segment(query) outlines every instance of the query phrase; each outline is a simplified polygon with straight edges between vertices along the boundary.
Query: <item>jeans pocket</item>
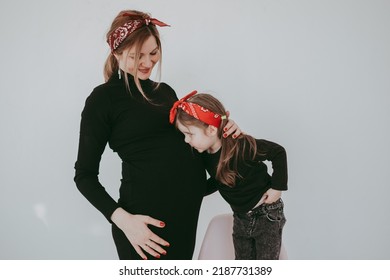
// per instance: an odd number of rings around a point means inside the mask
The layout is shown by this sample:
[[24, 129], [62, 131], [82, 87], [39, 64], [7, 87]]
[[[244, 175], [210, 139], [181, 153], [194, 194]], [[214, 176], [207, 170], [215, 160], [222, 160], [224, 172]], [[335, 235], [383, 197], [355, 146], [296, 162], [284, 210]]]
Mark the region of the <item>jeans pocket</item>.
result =
[[283, 209], [282, 205], [281, 207], [273, 208], [266, 208], [266, 216], [269, 221], [274, 222], [279, 222], [283, 220], [285, 220]]

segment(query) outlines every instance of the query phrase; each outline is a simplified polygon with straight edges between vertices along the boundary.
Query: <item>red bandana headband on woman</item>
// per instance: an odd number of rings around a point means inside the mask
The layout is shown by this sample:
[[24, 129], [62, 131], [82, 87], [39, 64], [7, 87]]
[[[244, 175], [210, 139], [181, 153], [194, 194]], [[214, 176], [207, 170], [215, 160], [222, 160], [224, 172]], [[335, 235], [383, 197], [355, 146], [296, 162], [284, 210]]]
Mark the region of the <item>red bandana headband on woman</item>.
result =
[[169, 25], [158, 20], [154, 18], [150, 18], [149, 16], [142, 16], [125, 13], [121, 16], [128, 16], [132, 18], [124, 24], [116, 29], [110, 35], [107, 41], [110, 47], [112, 52], [117, 49], [122, 42], [132, 33], [136, 30], [143, 26], [151, 24], [161, 26], [159, 27], [169, 26]]
[[170, 111], [170, 123], [174, 123], [176, 116], [178, 107], [183, 110], [183, 111], [197, 119], [209, 125], [212, 125], [218, 128], [220, 125], [223, 119], [226, 119], [226, 116], [222, 116], [211, 111], [197, 104], [185, 101], [197, 93], [197, 91], [193, 91], [187, 95], [174, 103], [174, 104]]

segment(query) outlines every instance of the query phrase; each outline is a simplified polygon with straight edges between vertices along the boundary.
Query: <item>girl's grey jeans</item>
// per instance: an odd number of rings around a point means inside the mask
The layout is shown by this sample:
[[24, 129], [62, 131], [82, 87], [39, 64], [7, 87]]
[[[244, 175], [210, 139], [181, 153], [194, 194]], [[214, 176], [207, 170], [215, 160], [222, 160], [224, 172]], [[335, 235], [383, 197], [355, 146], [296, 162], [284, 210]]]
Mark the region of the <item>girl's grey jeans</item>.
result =
[[272, 204], [262, 204], [246, 213], [234, 213], [233, 232], [233, 239], [235, 251], [235, 258], [239, 260], [275, 260], [279, 259], [282, 239], [282, 231], [286, 221], [284, 214], [284, 202], [280, 199]]

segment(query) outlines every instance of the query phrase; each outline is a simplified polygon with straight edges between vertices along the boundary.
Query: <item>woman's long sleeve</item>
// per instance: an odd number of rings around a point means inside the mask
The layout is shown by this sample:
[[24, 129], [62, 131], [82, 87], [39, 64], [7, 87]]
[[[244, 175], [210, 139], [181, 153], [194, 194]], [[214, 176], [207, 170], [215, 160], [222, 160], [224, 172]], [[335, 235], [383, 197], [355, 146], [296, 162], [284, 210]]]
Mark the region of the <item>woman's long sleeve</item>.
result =
[[98, 179], [101, 157], [108, 142], [111, 133], [110, 116], [110, 101], [107, 94], [95, 90], [87, 99], [81, 117], [79, 145], [77, 160], [75, 164], [75, 175], [74, 180], [79, 190], [88, 200], [96, 208], [111, 222], [111, 215], [118, 207], [117, 203], [107, 192]]

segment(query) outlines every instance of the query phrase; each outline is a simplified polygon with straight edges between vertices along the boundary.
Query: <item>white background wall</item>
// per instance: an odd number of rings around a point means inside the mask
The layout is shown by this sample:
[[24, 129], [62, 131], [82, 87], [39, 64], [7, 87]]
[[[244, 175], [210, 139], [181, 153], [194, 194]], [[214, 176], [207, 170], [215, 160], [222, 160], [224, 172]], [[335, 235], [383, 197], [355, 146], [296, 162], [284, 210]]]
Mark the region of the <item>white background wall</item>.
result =
[[[122, 9], [141, 9], [173, 26], [161, 29], [164, 55], [162, 80], [170, 84], [180, 97], [193, 89], [211, 92], [221, 99], [230, 110], [233, 118], [246, 133], [280, 143], [287, 149], [289, 164], [289, 191], [284, 194], [287, 220], [284, 239], [290, 259], [390, 259], [389, 189], [390, 127], [390, 2], [385, 0], [336, 0], [324, 1], [302, 0], [207, 0], [199, 1], [165, 0], [134, 1], [80, 0], [58, 1], [38, 0], [34, 1], [2, 1], [0, 5], [0, 36], [1, 40], [0, 65], [0, 173], [0, 259], [117, 259], [108, 223], [76, 189], [73, 179], [77, 149], [80, 115], [86, 97], [95, 86], [103, 82], [102, 69], [108, 50], [104, 37], [113, 17]], [[196, 256], [208, 223], [214, 215], [231, 211], [217, 193], [204, 200], [199, 223]], [[107, 148], [101, 167], [101, 180], [116, 199], [119, 185], [120, 164], [115, 154]]]

